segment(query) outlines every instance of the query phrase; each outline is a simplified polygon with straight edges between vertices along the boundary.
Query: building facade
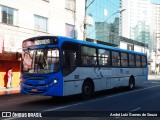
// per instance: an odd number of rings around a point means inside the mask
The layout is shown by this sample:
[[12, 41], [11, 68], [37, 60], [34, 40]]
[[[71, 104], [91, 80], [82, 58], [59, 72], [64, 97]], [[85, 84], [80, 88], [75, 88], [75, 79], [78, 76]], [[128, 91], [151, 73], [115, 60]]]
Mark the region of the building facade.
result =
[[121, 7], [127, 9], [121, 15], [121, 21], [122, 25], [121, 30], [121, 36], [134, 40], [140, 42], [150, 45], [147, 47], [151, 48], [150, 43], [151, 43], [150, 38], [150, 0], [121, 0]]
[[150, 22], [152, 23], [150, 23], [151, 25], [151, 32], [150, 32], [152, 44], [150, 45], [152, 45], [152, 49], [151, 53], [149, 57], [151, 61], [150, 64], [150, 73], [152, 73], [156, 74], [160, 73], [160, 4], [151, 4], [151, 18], [152, 18]]
[[105, 42], [114, 44], [118, 44], [116, 42], [117, 37], [119, 34], [119, 19], [120, 15], [119, 10], [120, 1], [118, 0], [110, 1], [112, 0], [87, 0], [87, 6], [86, 13], [91, 15], [93, 19], [93, 25], [91, 26], [87, 26], [87, 31], [86, 38], [95, 40], [97, 42]]
[[14, 74], [13, 81], [14, 86], [17, 86], [19, 84], [20, 70], [20, 60], [18, 59], [19, 55], [19, 54], [16, 53], [20, 53], [22, 49], [22, 41], [28, 38], [36, 36], [47, 35], [60, 35], [78, 39], [83, 39], [83, 30], [85, 7], [85, 0], [35, 0], [29, 1], [23, 0], [17, 1], [19, 0], [1, 0], [0, 5], [0, 87], [5, 87], [7, 81], [6, 74], [7, 70], [12, 66]]
[[[91, 14], [93, 18], [94, 22], [93, 21], [93, 26], [88, 26], [87, 29], [87, 38], [90, 39], [96, 40], [97, 43], [101, 43], [105, 44], [105, 43], [125, 49], [127, 49], [145, 53], [147, 52], [148, 44], [150, 39], [149, 32], [149, 20], [146, 20], [147, 16], [142, 13], [149, 15], [148, 4], [149, 6], [149, 0], [145, 1], [139, 0], [134, 1], [132, 0], [117, 0], [113, 1], [109, 0], [100, 0], [102, 1], [94, 0], [88, 0], [88, 3], [87, 14]], [[147, 11], [144, 10], [147, 9]], [[143, 14], [143, 16], [140, 15]], [[135, 42], [132, 41], [136, 40], [135, 41]], [[140, 9], [143, 8], [145, 9]], [[128, 47], [131, 46], [133, 47]]]

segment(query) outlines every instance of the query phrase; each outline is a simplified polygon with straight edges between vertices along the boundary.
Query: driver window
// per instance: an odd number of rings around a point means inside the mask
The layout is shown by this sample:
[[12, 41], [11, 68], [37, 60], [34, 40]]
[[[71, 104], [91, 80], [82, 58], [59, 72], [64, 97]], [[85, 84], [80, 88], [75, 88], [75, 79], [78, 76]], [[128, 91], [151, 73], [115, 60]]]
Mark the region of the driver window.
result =
[[62, 62], [63, 68], [63, 75], [65, 76], [74, 71], [77, 65], [78, 59], [78, 45], [74, 43], [68, 42], [66, 43], [64, 43], [62, 47], [63, 51], [62, 50], [63, 54], [63, 64]]
[[51, 72], [49, 73], [54, 72], [55, 72], [59, 70], [59, 51], [56, 49], [49, 49], [48, 52], [47, 56], [48, 70]]

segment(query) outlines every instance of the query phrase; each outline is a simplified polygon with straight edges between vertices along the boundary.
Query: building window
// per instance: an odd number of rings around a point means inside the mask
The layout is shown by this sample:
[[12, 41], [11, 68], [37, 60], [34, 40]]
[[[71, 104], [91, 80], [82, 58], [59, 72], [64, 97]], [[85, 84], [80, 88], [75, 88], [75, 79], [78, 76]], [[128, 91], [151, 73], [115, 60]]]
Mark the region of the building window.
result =
[[127, 50], [134, 50], [134, 45], [130, 44], [127, 44]]
[[65, 0], [65, 8], [72, 11], [75, 11], [75, 0]]
[[34, 15], [35, 21], [35, 30], [42, 31], [43, 32], [47, 32], [47, 28], [48, 18], [37, 15]]
[[75, 38], [75, 34], [74, 25], [66, 24], [65, 26], [66, 36], [68, 37]]
[[8, 7], [4, 6], [0, 6], [0, 12], [1, 10], [0, 15], [0, 19], [1, 17], [0, 22], [11, 25], [17, 25], [17, 21], [18, 17], [17, 14], [18, 16], [17, 11], [18, 10]]

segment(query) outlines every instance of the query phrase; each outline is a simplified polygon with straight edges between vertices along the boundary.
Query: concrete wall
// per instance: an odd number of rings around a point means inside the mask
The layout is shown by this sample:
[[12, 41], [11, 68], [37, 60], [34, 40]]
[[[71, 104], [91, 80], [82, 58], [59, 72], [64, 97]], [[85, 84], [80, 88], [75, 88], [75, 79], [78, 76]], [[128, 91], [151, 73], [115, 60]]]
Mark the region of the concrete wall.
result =
[[[83, 26], [85, 7], [85, 0], [76, 0], [76, 12], [66, 9], [65, 2], [67, 0], [49, 0], [49, 2], [42, 0], [1, 0], [0, 5], [1, 5], [13, 8], [17, 10], [17, 15], [16, 26], [7, 25], [0, 22], [0, 35], [4, 40], [4, 46], [6, 50], [4, 51], [16, 51], [16, 50], [21, 48], [21, 44], [24, 39], [35, 36], [42, 35], [58, 35], [65, 36], [65, 26], [66, 22], [68, 24], [75, 25], [75, 26], [77, 33], [77, 39], [83, 39]], [[48, 31], [46, 32], [42, 32], [35, 30], [34, 19], [34, 15], [37, 15], [42, 16], [48, 18]], [[12, 45], [9, 43], [13, 43]]]

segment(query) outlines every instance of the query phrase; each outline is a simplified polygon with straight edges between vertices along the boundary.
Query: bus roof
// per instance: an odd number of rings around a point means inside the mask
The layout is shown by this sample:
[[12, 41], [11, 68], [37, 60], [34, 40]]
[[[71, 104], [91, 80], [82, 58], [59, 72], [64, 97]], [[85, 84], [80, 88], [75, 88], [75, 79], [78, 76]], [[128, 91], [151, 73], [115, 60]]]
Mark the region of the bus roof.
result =
[[56, 36], [57, 38], [62, 40], [62, 42], [63, 42], [67, 41], [81, 44], [86, 45], [92, 46], [95, 47], [104, 48], [113, 50], [118, 51], [130, 53], [143, 55], [147, 55], [145, 53], [133, 51], [132, 50], [128, 50], [116, 47], [105, 45], [91, 42], [80, 40], [75, 39], [66, 37], [58, 36]]
[[29, 38], [23, 41], [24, 42], [29, 41], [33, 41], [37, 39], [41, 39], [45, 38], [43, 39], [48, 38], [46, 39], [53, 38], [58, 38], [59, 41], [58, 42], [59, 44], [63, 44], [63, 42], [71, 42], [80, 44], [85, 45], [91, 46], [94, 47], [102, 48], [118, 51], [125, 52], [129, 53], [142, 55], [146, 55], [146, 54], [141, 52], [137, 52], [130, 50], [123, 49], [116, 47], [105, 45], [91, 42], [80, 40], [67, 37], [59, 36], [39, 36], [35, 37]]

